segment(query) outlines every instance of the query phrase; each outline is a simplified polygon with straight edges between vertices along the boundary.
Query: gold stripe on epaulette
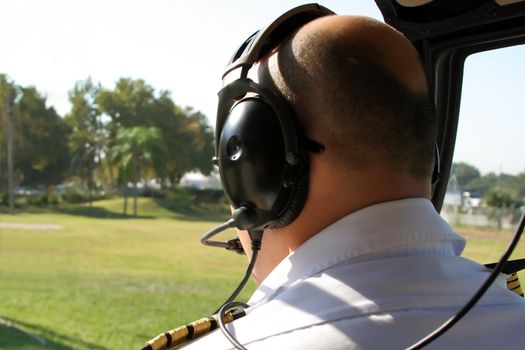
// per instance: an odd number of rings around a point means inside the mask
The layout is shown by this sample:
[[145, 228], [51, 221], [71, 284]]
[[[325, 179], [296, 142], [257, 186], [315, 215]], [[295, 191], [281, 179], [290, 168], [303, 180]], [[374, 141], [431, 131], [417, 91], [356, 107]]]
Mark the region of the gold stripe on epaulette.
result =
[[[145, 346], [140, 350], [170, 350], [174, 349], [190, 340], [198, 338], [212, 330], [212, 324], [213, 320], [217, 326], [219, 315], [213, 315], [209, 318], [200, 319], [183, 326], [171, 330], [165, 333], [161, 334], [147, 342]], [[231, 312], [224, 314], [225, 324], [232, 322], [235, 319]], [[166, 335], [168, 333], [171, 338], [171, 343]]]
[[506, 278], [507, 282], [507, 288], [513, 292], [523, 297], [524, 296], [519, 279], [517, 273], [513, 273]]

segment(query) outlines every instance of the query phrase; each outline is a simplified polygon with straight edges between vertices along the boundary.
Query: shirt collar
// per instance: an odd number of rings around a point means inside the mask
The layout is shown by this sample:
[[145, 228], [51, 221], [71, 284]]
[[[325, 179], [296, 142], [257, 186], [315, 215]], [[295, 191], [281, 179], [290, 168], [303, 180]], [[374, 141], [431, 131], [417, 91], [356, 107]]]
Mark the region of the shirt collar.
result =
[[366, 258], [374, 258], [381, 257], [382, 252], [388, 251], [392, 255], [410, 245], [447, 242], [452, 244], [452, 254], [460, 255], [465, 245], [465, 240], [454, 232], [450, 227], [439, 215], [429, 200], [421, 198], [406, 199], [378, 204], [367, 207], [348, 215], [316, 234], [288, 256], [270, 273], [257, 289], [248, 303], [253, 305], [274, 295], [278, 290], [343, 262], [360, 261]]

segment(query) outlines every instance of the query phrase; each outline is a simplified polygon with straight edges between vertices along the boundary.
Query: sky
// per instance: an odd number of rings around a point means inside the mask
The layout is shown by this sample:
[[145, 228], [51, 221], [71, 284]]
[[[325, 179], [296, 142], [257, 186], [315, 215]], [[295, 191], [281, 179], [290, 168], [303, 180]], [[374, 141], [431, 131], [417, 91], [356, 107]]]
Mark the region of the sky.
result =
[[[220, 78], [225, 65], [235, 49], [251, 34], [287, 10], [305, 2], [288, 0], [222, 0], [193, 0], [189, 1], [169, 0], [1, 0], [0, 5], [0, 73], [5, 73], [16, 83], [23, 86], [32, 85], [47, 96], [49, 102], [62, 116], [69, 111], [68, 93], [77, 81], [89, 77], [110, 89], [120, 77], [143, 79], [157, 90], [170, 90], [176, 105], [190, 106], [208, 116], [210, 124], [214, 125], [218, 89], [222, 86]], [[467, 62], [463, 101], [460, 113], [470, 116], [460, 123], [460, 134], [456, 148], [456, 161], [465, 161], [478, 167], [483, 173], [501, 171], [514, 174], [525, 171], [525, 158], [520, 151], [525, 149], [523, 115], [523, 99], [519, 96], [525, 82], [525, 67], [521, 62], [525, 56], [525, 49], [521, 48], [509, 53], [507, 62], [498, 55], [478, 55]], [[373, 0], [331, 0], [319, 2], [339, 14], [356, 14], [382, 18]]]
[[466, 59], [465, 63], [461, 105], [455, 154], [455, 160], [468, 162], [478, 166], [483, 174], [488, 172], [516, 174], [525, 171], [525, 64], [525, 45], [474, 54]]

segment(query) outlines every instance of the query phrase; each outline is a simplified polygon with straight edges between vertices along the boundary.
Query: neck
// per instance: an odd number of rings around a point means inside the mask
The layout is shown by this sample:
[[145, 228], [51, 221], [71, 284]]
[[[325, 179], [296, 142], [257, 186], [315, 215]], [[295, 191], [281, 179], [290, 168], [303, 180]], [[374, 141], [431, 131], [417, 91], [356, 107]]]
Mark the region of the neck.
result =
[[312, 179], [327, 179], [323, 181], [311, 181], [307, 201], [300, 215], [289, 225], [282, 229], [266, 230], [264, 234], [259, 258], [254, 270], [254, 276], [257, 282], [261, 283], [276, 266], [288, 255], [302, 245], [305, 241], [343, 217], [365, 207], [383, 202], [417, 197], [430, 198], [430, 185], [428, 180], [414, 178], [405, 174], [387, 173], [379, 171], [353, 172], [338, 176], [333, 174], [343, 174], [340, 170], [335, 170], [317, 162], [312, 162], [311, 169]]

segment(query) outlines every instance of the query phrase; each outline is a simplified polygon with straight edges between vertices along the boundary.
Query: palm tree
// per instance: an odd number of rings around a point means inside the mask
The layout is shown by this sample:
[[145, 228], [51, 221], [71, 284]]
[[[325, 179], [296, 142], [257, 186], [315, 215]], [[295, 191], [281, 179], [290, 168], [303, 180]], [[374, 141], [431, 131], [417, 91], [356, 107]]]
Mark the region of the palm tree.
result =
[[71, 111], [65, 118], [72, 131], [69, 143], [69, 147], [72, 154], [69, 175], [72, 176], [74, 172], [79, 175], [82, 181], [86, 183], [88, 191], [89, 205], [92, 206], [92, 197], [94, 186], [94, 174], [95, 168], [100, 166], [100, 160], [105, 148], [104, 128], [101, 119], [101, 113], [95, 105], [94, 99], [100, 88], [92, 83], [91, 78], [88, 78], [84, 81], [78, 81], [69, 93], [69, 100], [72, 105]]
[[70, 148], [72, 153], [71, 157], [69, 173], [70, 178], [74, 174], [78, 174], [86, 183], [88, 191], [88, 197], [89, 205], [91, 208], [94, 186], [94, 177], [95, 169], [100, 167], [100, 161], [104, 146], [104, 140], [103, 136], [83, 131], [74, 131], [71, 136], [69, 143]]
[[157, 128], [152, 127], [148, 128], [144, 127], [135, 127], [131, 128], [122, 128], [118, 130], [115, 144], [112, 149], [112, 161], [118, 165], [120, 178], [123, 183], [124, 204], [123, 213], [127, 215], [127, 184], [131, 179], [134, 189], [134, 200], [133, 215], [137, 217], [137, 189], [139, 180], [146, 174], [146, 171], [152, 170], [158, 175], [162, 170], [162, 164], [166, 154], [161, 131]]

